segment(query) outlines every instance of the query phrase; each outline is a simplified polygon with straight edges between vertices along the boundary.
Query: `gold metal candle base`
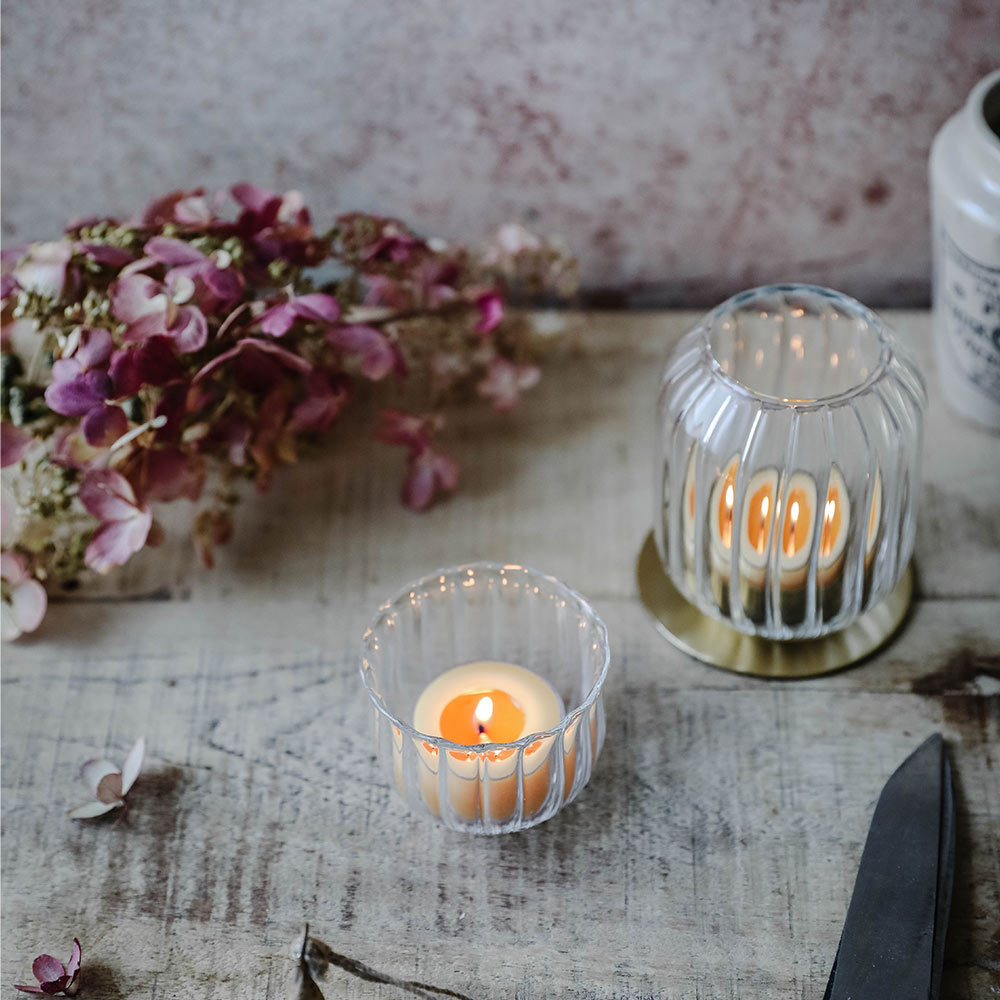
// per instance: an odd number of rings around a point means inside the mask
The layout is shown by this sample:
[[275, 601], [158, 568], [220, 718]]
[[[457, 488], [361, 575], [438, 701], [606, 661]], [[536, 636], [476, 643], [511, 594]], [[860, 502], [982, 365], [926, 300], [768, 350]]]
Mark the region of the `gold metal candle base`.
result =
[[739, 673], [763, 677], [788, 679], [812, 677], [838, 670], [856, 663], [867, 657], [892, 637], [904, 619], [912, 601], [913, 587], [912, 565], [908, 565], [900, 581], [885, 600], [859, 617], [844, 630], [814, 639], [798, 640], [773, 640], [745, 634], [703, 613], [681, 595], [663, 568], [651, 533], [646, 539], [638, 557], [637, 578], [641, 601], [656, 620], [659, 630], [680, 650], [711, 665]]

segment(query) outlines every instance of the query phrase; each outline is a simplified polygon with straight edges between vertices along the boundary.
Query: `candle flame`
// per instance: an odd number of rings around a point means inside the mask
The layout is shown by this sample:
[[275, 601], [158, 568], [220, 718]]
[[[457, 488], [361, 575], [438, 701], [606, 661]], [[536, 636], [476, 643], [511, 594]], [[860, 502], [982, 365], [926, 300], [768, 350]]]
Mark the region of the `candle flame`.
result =
[[762, 518], [766, 518], [769, 508], [769, 497], [765, 494], [762, 499], [760, 504], [761, 516]]
[[836, 511], [836, 501], [830, 498], [825, 505], [825, 520], [829, 522], [833, 522]]
[[798, 501], [793, 501], [790, 507], [790, 517], [793, 530], [798, 519], [799, 511], [799, 505]]
[[732, 484], [726, 485], [725, 496], [725, 503], [727, 507], [731, 509], [734, 505], [734, 488]]
[[493, 700], [490, 696], [485, 696], [480, 699], [474, 712], [474, 715], [478, 723], [485, 725], [492, 717], [494, 709]]

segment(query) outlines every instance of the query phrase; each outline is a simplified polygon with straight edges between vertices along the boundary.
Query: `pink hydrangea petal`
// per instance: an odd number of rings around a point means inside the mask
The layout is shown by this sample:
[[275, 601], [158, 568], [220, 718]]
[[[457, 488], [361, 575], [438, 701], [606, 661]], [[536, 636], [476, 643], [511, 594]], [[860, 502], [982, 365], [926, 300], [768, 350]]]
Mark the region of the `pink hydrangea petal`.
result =
[[95, 368], [103, 365], [110, 358], [113, 347], [113, 342], [110, 332], [102, 327], [83, 329], [81, 336], [80, 345], [73, 354], [73, 359], [84, 369]]
[[174, 207], [174, 219], [180, 223], [190, 225], [198, 224], [207, 225], [213, 221], [213, 213], [205, 197], [200, 195], [191, 195], [177, 201]]
[[475, 301], [481, 315], [479, 320], [474, 327], [475, 331], [481, 334], [487, 334], [491, 332], [500, 324], [504, 315], [503, 302], [498, 292], [490, 291], [480, 295]]
[[258, 322], [263, 333], [275, 337], [283, 336], [293, 326], [296, 316], [295, 307], [290, 303], [283, 303], [264, 312], [259, 318]]
[[109, 372], [112, 383], [113, 398], [122, 398], [131, 396], [136, 394], [142, 383], [139, 366], [141, 348], [123, 348], [116, 352], [111, 361]]
[[333, 323], [340, 317], [340, 306], [336, 298], [322, 293], [311, 293], [296, 298], [293, 304], [298, 315], [317, 322]]
[[73, 948], [71, 957], [66, 967], [67, 973], [72, 977], [76, 977], [80, 969], [82, 957], [82, 951], [80, 943], [78, 939], [74, 938]]
[[52, 378], [54, 382], [67, 382], [72, 380], [82, 373], [83, 367], [75, 357], [55, 359], [52, 368]]
[[80, 501], [89, 512], [102, 521], [124, 520], [135, 517], [138, 512], [138, 503], [133, 487], [121, 473], [108, 469], [97, 469], [89, 472], [81, 485], [79, 492]]
[[139, 737], [130, 749], [126, 757], [122, 770], [122, 795], [127, 794], [140, 773], [145, 753], [145, 744], [144, 737]]
[[432, 464], [422, 460], [422, 456], [416, 455], [409, 464], [407, 473], [402, 486], [401, 497], [403, 504], [416, 511], [421, 511], [429, 507], [433, 499], [435, 490], [435, 477]]
[[191, 306], [183, 306], [178, 311], [177, 321], [166, 332], [172, 337], [180, 352], [187, 353], [197, 351], [204, 347], [208, 338], [208, 326], [205, 316], [198, 308]]
[[140, 217], [140, 221], [143, 225], [152, 226], [160, 226], [164, 223], [170, 222], [189, 221], [178, 217], [177, 208], [181, 203], [193, 201], [205, 194], [201, 188], [189, 192], [181, 190], [175, 190], [149, 203], [143, 211]]
[[156, 386], [162, 386], [182, 376], [184, 371], [176, 353], [174, 341], [168, 336], [151, 336], [135, 349], [124, 348], [116, 352], [112, 359], [109, 371], [113, 386], [113, 398], [120, 399], [135, 394], [143, 382]]
[[408, 466], [407, 476], [404, 481], [402, 491], [402, 502], [413, 510], [421, 511], [429, 507], [440, 490], [449, 491], [457, 487], [458, 475], [458, 465], [450, 456], [438, 453], [428, 446], [424, 451], [412, 454]]
[[415, 451], [421, 451], [428, 447], [429, 441], [425, 419], [401, 410], [386, 409], [380, 413], [381, 424], [377, 431], [377, 438], [387, 443], [405, 446]]
[[30, 579], [13, 588], [11, 594], [11, 604], [16, 622], [22, 632], [31, 632], [37, 629], [45, 615], [47, 607], [47, 595], [45, 589], [39, 581]]
[[145, 253], [160, 262], [171, 266], [189, 264], [197, 264], [206, 260], [206, 255], [191, 244], [183, 240], [161, 236], [156, 236], [147, 241], [145, 245]]
[[396, 348], [377, 328], [363, 325], [345, 325], [329, 331], [327, 335], [328, 342], [341, 349], [358, 355], [361, 360], [361, 372], [368, 378], [374, 381], [380, 380], [393, 371], [396, 366]]
[[63, 963], [52, 956], [43, 954], [37, 957], [34, 962], [32, 968], [33, 973], [40, 983], [49, 983], [66, 976], [67, 971]]
[[106, 803], [102, 802], [95, 800], [77, 806], [67, 812], [68, 818], [79, 819], [95, 818], [110, 812], [113, 808], [118, 808], [124, 805], [124, 800], [114, 803]]
[[227, 302], [235, 301], [242, 293], [244, 285], [241, 275], [235, 270], [231, 268], [221, 268], [213, 266], [208, 266], [202, 270], [201, 277], [205, 285], [217, 298]]
[[80, 242], [75, 245], [77, 250], [96, 262], [117, 268], [127, 265], [133, 260], [133, 255], [124, 249], [103, 244]]
[[142, 343], [153, 337], [165, 335], [167, 331], [167, 309], [166, 297], [163, 296], [164, 307], [162, 311], [149, 314], [127, 325], [121, 336], [123, 342], [127, 344]]
[[272, 192], [254, 185], [242, 181], [232, 186], [230, 190], [233, 197], [242, 207], [257, 212], [264, 210], [276, 197]]
[[81, 779], [90, 792], [96, 796], [98, 787], [102, 779], [109, 774], [119, 773], [119, 767], [109, 760], [102, 758], [87, 761], [81, 768]]
[[20, 286], [56, 298], [61, 295], [65, 282], [67, 266], [71, 257], [73, 248], [70, 242], [50, 242], [33, 245], [30, 249], [28, 257], [17, 266], [13, 273]]
[[144, 272], [158, 263], [151, 257], [143, 257], [137, 259], [126, 265], [120, 271], [118, 277], [119, 281], [124, 278]]
[[4, 551], [0, 556], [0, 576], [14, 588], [26, 581], [29, 577], [26, 560], [16, 552]]
[[3, 421], [0, 425], [0, 467], [7, 467], [20, 461], [32, 440], [32, 435], [28, 432], [9, 423]]
[[152, 525], [152, 513], [146, 510], [127, 520], [108, 522], [101, 527], [89, 543], [84, 554], [85, 564], [99, 573], [106, 573], [116, 566], [122, 565], [144, 546]]
[[46, 388], [44, 397], [47, 404], [54, 412], [67, 416], [84, 416], [110, 396], [112, 389], [111, 379], [104, 371], [93, 370], [82, 373], [67, 381], [54, 382]]
[[486, 377], [477, 384], [477, 391], [481, 396], [492, 399], [494, 408], [500, 412], [507, 412], [516, 405], [521, 390], [529, 388], [538, 382], [541, 372], [536, 366], [530, 365], [518, 366], [506, 358], [495, 357], [490, 363]]
[[119, 439], [128, 429], [128, 421], [120, 406], [101, 405], [91, 410], [84, 418], [81, 425], [85, 440], [93, 447], [106, 448]]
[[115, 317], [122, 322], [130, 324], [156, 316], [165, 322], [168, 303], [161, 284], [143, 273], [119, 277], [112, 287], [111, 292], [112, 311]]

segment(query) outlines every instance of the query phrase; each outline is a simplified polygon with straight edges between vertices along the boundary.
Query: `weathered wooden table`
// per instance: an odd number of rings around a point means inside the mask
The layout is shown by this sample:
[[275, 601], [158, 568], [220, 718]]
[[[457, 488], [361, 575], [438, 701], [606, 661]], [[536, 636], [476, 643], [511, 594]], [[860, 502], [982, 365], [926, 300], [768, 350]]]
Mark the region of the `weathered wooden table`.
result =
[[[197, 567], [182, 532], [162, 550], [146, 552], [104, 588], [53, 606], [39, 634], [3, 650], [3, 981], [24, 982], [40, 950], [67, 959], [74, 934], [83, 942], [86, 998], [286, 998], [294, 996], [290, 946], [305, 922], [343, 958], [322, 984], [326, 997], [821, 998], [838, 940], [875, 801], [890, 771], [932, 730], [946, 734], [955, 769], [958, 811], [957, 866], [945, 979], [948, 998], [986, 997], [1000, 989], [1000, 440], [965, 425], [943, 407], [934, 373], [926, 314], [889, 315], [918, 351], [931, 392], [916, 559], [919, 601], [898, 640], [865, 665], [823, 679], [785, 684], [738, 677], [687, 660], [656, 633], [636, 597], [634, 559], [652, 518], [651, 413], [658, 375], [670, 347], [692, 316], [675, 314], [588, 316], [576, 350], [556, 363], [510, 419], [469, 412], [456, 450], [464, 465], [461, 493], [424, 516], [398, 506], [399, 455], [344, 425], [326, 458], [287, 470], [271, 495], [244, 504], [236, 538], [212, 573]], [[524, 562], [553, 573], [591, 597], [612, 632], [607, 741], [589, 786], [573, 805], [539, 828], [502, 838], [463, 837], [409, 812], [377, 770], [358, 670], [358, 637], [377, 604], [406, 581], [442, 565], [482, 558]], [[69, 821], [64, 810], [80, 801], [79, 764], [106, 751], [115, 759], [142, 733], [150, 753], [125, 823]]]

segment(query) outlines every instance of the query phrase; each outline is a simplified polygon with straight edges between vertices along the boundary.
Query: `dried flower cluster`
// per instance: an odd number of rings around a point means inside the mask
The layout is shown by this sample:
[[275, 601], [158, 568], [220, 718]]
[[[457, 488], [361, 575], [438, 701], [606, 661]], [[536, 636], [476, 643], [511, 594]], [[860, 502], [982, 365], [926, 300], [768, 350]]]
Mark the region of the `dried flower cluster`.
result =
[[4, 251], [2, 286], [2, 465], [17, 469], [3, 496], [3, 634], [6, 639], [37, 627], [45, 611], [45, 581], [73, 582], [85, 568], [105, 573], [162, 535], [150, 505], [183, 497], [203, 503], [194, 520], [193, 541], [204, 563], [212, 565], [214, 547], [230, 538], [237, 481], [247, 479], [266, 490], [278, 465], [294, 461], [304, 446], [337, 422], [360, 383], [385, 381], [396, 388], [412, 373], [422, 374], [428, 398], [421, 412], [384, 409], [377, 437], [408, 450], [402, 501], [419, 511], [457, 484], [457, 465], [438, 445], [448, 403], [476, 394], [504, 412], [539, 376], [529, 357], [531, 322], [505, 308], [506, 296], [568, 296], [575, 288], [575, 265], [564, 253], [518, 226], [503, 226], [492, 245], [479, 252], [420, 238], [396, 220], [358, 213], [341, 216], [330, 231], [317, 234], [298, 192], [277, 195], [243, 183], [232, 188], [236, 218], [220, 217], [223, 201], [198, 191], [171, 193], [128, 222], [94, 219], [73, 223], [62, 240]]

